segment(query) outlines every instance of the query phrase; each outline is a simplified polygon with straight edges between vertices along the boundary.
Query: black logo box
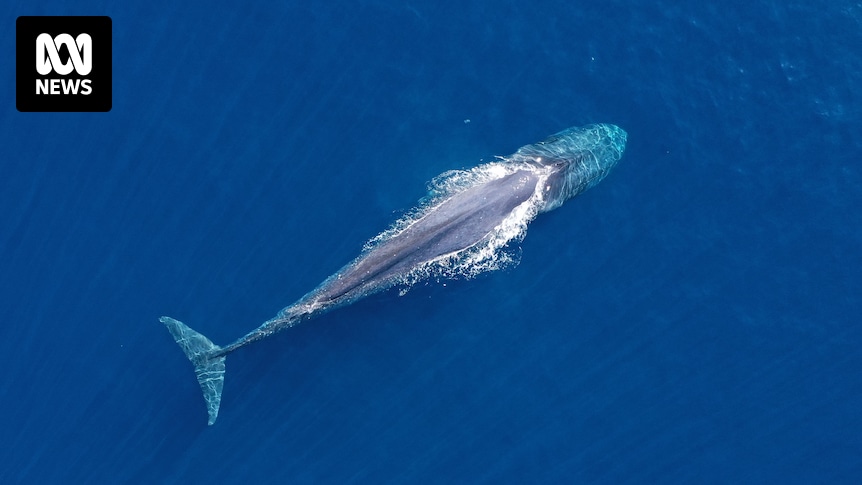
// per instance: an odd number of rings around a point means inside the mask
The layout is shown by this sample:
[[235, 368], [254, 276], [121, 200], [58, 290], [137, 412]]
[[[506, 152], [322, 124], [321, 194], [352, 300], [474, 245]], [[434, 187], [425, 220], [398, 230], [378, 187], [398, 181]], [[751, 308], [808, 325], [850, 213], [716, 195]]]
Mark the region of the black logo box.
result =
[[[16, 108], [22, 112], [106, 112], [111, 110], [112, 104], [112, 19], [107, 16], [22, 16], [17, 18], [16, 27]], [[39, 74], [36, 69], [36, 38], [44, 32], [53, 37], [62, 34], [69, 34], [74, 38], [83, 33], [90, 35], [92, 42], [92, 71], [85, 76], [78, 75], [74, 70], [69, 74], [62, 76], [54, 72], [44, 76]], [[39, 79], [61, 79], [69, 81], [89, 79], [92, 91], [88, 94], [36, 94], [36, 84]], [[64, 61], [68, 58], [69, 54], [62, 48], [60, 54]]]

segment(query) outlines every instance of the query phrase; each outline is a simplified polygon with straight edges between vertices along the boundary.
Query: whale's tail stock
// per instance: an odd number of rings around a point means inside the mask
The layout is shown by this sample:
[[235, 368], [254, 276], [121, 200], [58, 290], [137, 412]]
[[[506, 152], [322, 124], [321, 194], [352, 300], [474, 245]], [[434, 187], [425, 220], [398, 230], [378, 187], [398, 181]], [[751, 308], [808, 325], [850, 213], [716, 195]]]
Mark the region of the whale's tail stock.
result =
[[165, 324], [174, 339], [194, 366], [195, 372], [208, 408], [208, 425], [214, 424], [218, 415], [224, 381], [225, 365], [225, 356], [217, 353], [222, 349], [217, 345], [213, 344], [208, 338], [192, 329], [183, 323], [170, 317], [163, 316], [159, 320]]

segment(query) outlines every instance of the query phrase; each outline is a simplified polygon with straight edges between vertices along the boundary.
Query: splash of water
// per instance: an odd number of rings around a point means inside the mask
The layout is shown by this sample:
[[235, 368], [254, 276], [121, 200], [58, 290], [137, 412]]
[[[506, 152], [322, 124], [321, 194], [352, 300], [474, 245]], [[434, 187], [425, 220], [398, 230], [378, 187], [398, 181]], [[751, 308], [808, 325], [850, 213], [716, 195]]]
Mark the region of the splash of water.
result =
[[400, 287], [399, 294], [404, 296], [414, 284], [431, 279], [469, 279], [483, 273], [517, 265], [520, 259], [519, 248], [513, 247], [525, 237], [528, 225], [535, 217], [546, 202], [542, 190], [548, 169], [524, 162], [502, 158], [498, 161], [488, 163], [466, 170], [451, 170], [436, 177], [428, 184], [428, 194], [421, 202], [419, 206], [393, 223], [388, 229], [368, 241], [363, 248], [363, 252], [368, 252], [397, 236], [445, 202], [463, 191], [503, 178], [515, 172], [529, 170], [539, 177], [534, 194], [516, 208], [482, 240], [470, 247], [442, 255], [417, 267], [401, 277], [395, 284]]

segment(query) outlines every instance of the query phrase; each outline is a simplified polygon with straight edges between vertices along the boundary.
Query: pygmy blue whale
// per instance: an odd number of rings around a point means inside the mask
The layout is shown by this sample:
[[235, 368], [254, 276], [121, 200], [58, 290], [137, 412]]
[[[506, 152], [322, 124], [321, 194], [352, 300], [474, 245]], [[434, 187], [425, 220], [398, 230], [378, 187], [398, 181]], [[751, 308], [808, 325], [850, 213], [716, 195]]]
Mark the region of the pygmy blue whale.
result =
[[208, 424], [213, 425], [218, 415], [223, 387], [226, 355], [239, 348], [326, 312], [395, 286], [407, 287], [424, 279], [464, 276], [468, 277], [501, 267], [512, 260], [504, 249], [507, 244], [520, 241], [526, 233], [526, 227], [538, 214], [552, 210], [601, 181], [622, 157], [627, 137], [625, 131], [609, 123], [567, 129], [534, 144], [524, 146], [512, 155], [469, 169], [446, 172], [432, 180], [428, 197], [416, 208], [366, 244], [360, 255], [310, 292], [249, 333], [224, 347], [213, 344], [208, 338], [169, 316], [160, 318], [193, 365], [208, 408]]

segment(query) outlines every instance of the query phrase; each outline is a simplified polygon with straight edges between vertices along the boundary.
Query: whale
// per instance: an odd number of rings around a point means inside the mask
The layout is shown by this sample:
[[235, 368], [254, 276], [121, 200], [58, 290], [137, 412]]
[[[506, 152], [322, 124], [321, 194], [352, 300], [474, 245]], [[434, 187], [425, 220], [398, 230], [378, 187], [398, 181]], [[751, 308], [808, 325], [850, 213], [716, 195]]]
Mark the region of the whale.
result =
[[376, 293], [399, 287], [401, 295], [418, 282], [469, 277], [518, 263], [511, 248], [523, 240], [528, 224], [538, 215], [554, 209], [602, 181], [622, 157], [627, 139], [626, 131], [612, 124], [593, 124], [563, 130], [537, 143], [523, 146], [510, 156], [501, 156], [472, 168], [445, 172], [429, 182], [428, 193], [416, 207], [366, 243], [358, 256], [297, 301], [281, 310], [273, 317], [228, 345], [220, 346], [180, 321], [166, 316], [159, 318], [192, 364], [206, 403], [209, 425], [216, 423], [222, 398], [227, 355], [254, 342]]

